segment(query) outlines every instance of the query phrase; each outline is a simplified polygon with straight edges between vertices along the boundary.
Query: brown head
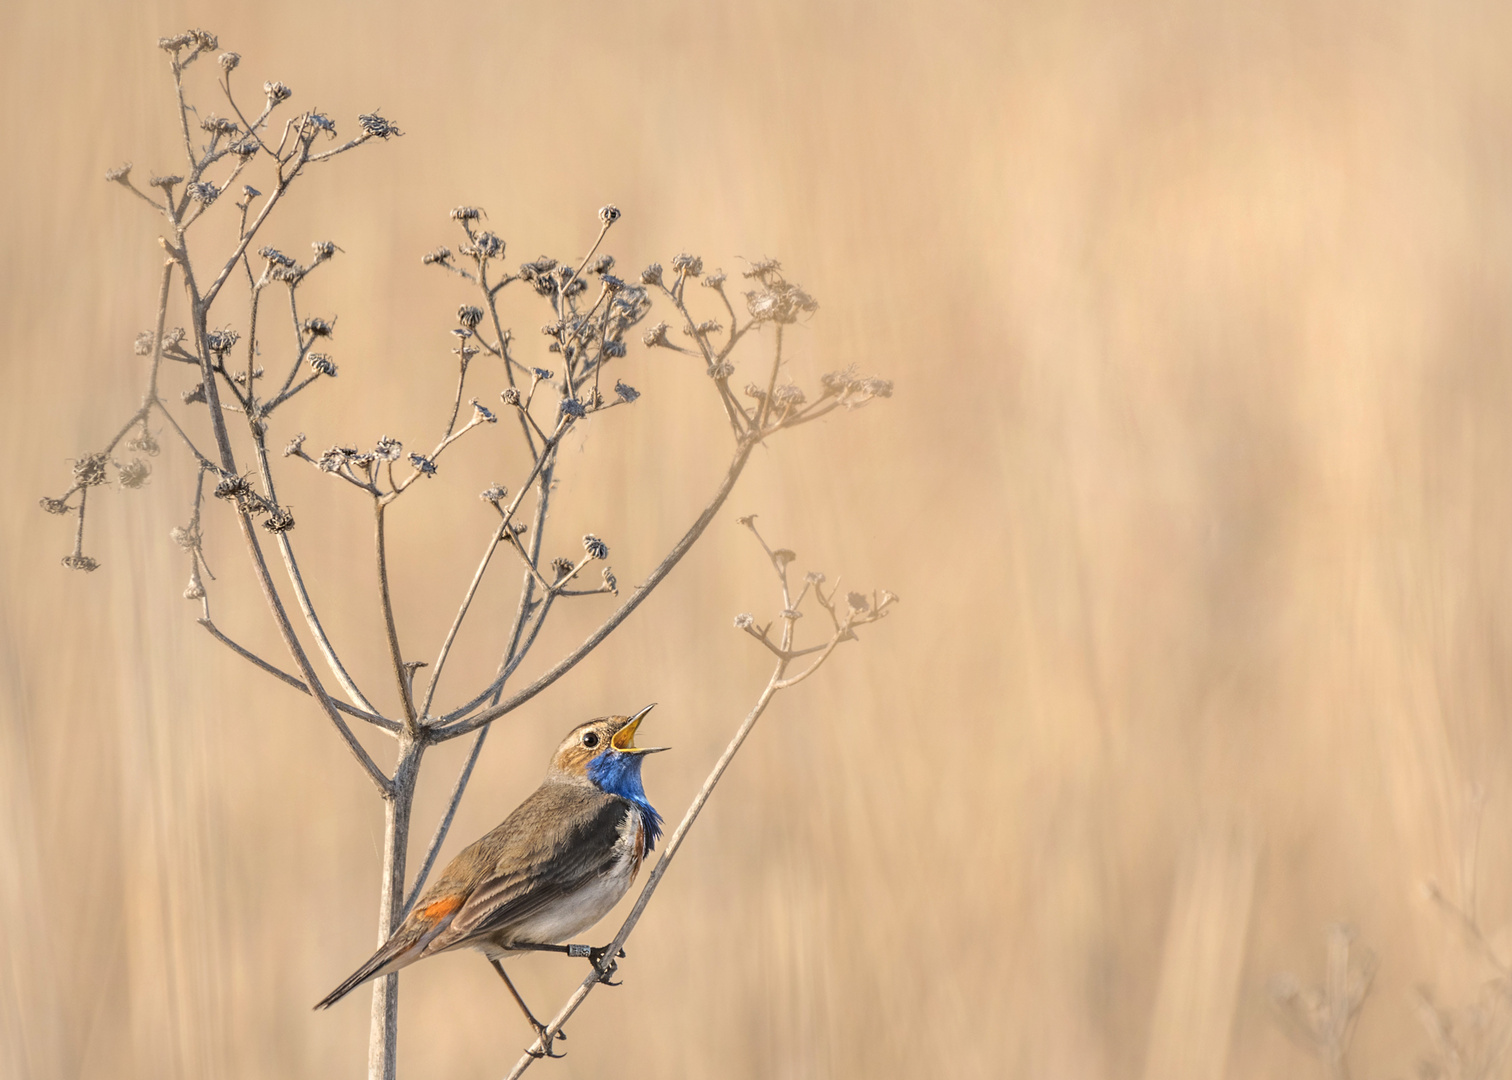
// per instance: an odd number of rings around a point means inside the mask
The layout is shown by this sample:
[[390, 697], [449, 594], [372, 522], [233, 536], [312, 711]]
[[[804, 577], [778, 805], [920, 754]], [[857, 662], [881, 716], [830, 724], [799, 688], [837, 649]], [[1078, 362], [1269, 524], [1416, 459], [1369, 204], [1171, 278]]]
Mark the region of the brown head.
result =
[[559, 746], [552, 758], [551, 771], [575, 778], [588, 778], [590, 763], [606, 755], [627, 758], [662, 751], [667, 747], [638, 747], [634, 745], [634, 736], [643, 718], [654, 708], [653, 703], [631, 716], [612, 716], [596, 718], [579, 725], [570, 732]]

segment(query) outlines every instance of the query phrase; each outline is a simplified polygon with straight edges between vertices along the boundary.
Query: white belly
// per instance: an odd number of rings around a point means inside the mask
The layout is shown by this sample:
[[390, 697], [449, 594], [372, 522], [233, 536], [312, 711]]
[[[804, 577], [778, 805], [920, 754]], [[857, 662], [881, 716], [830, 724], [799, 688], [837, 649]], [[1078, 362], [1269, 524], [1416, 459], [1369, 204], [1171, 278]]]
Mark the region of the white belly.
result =
[[626, 893], [638, 870], [642, 843], [642, 827], [639, 813], [631, 811], [626, 813], [615, 849], [615, 859], [608, 871], [592, 879], [575, 892], [535, 913], [516, 927], [512, 936], [516, 940], [544, 944], [561, 943], [582, 933], [603, 918]]

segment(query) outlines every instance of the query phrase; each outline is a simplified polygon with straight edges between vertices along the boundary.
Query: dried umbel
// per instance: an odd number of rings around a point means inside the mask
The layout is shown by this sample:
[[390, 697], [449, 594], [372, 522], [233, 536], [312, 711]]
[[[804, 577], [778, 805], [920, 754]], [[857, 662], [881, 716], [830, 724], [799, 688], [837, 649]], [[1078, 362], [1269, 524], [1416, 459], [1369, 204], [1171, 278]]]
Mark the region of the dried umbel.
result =
[[[817, 306], [772, 265], [758, 264], [752, 289], [776, 298], [731, 304], [720, 271], [705, 277], [704, 259], [688, 252], [620, 278], [602, 245], [624, 215], [610, 203], [582, 222], [583, 245], [565, 260], [543, 255], [508, 272], [505, 239], [486, 229], [483, 210], [466, 204], [451, 211], [451, 245], [432, 247], [421, 259], [465, 291], [435, 313], [448, 335], [414, 371], [446, 382], [396, 421], [407, 438], [349, 444], [348, 412], [332, 401], [334, 315], [312, 316], [305, 286], [340, 250], [333, 240], [315, 240], [305, 265], [275, 245], [293, 243], [270, 227], [312, 164], [403, 134], [393, 122], [373, 111], [350, 122], [315, 110], [272, 118], [293, 92], [270, 80], [255, 105], [237, 98], [238, 54], [221, 52], [210, 78], [225, 119], [196, 104], [181, 75], [196, 57], [220, 49], [213, 35], [191, 31], [166, 40], [185, 153], [171, 174], [134, 184], [129, 164], [105, 174], [162, 221], [160, 307], [133, 347], [145, 387], [138, 410], [108, 425], [112, 441], [73, 463], [72, 486], [41, 500], [41, 510], [77, 522], [66, 566], [88, 572], [100, 565], [83, 551], [85, 511], [108, 487], [169, 486], [172, 468], [150, 469], [145, 459], [159, 450], [153, 430], [184, 448], [194, 490], [189, 521], [171, 534], [190, 566], [184, 596], [197, 603], [196, 620], [219, 641], [305, 691], [382, 798], [413, 804], [422, 748], [484, 731], [547, 685], [515, 674], [536, 643], [562, 640], [541, 626], [569, 611], [583, 611], [598, 628], [549, 670], [568, 672], [636, 609], [708, 527], [752, 455], [779, 431], [890, 391], [890, 384], [847, 378], [823, 393], [783, 382], [782, 326]], [[711, 410], [729, 422], [728, 464], [694, 523], [620, 602], [606, 542], [591, 532], [564, 536], [554, 497], [569, 472], [594, 467], [603, 440], [659, 438], [656, 424], [601, 422], [599, 413], [638, 401], [625, 366], [647, 362], [637, 340], [696, 363], [688, 376]], [[400, 561], [385, 528], [402, 496], [476, 443], [484, 461], [521, 464], [513, 488], [493, 483], [472, 503], [473, 488], [439, 481], [414, 500], [429, 513], [437, 500], [464, 495], [487, 543], [432, 665], [405, 654], [421, 635], [398, 626], [390, 579]], [[360, 558], [356, 580], [377, 583], [378, 624], [398, 694], [368, 698], [339, 657], [356, 649], [334, 643], [316, 607], [333, 589], [308, 586], [322, 560], [296, 561], [301, 535], [329, 547], [335, 534], [308, 508], [296, 535], [294, 510], [280, 500], [301, 489], [282, 475], [290, 468], [319, 470], [305, 480], [339, 488], [372, 510], [376, 553], [339, 547], [341, 570]], [[268, 661], [228, 639], [211, 619], [215, 579], [204, 556], [217, 527], [227, 543], [246, 545], [257, 588], [226, 597], [261, 596], [289, 656]], [[503, 642], [498, 674], [465, 689], [441, 682], [451, 644], [470, 612], [498, 607], [474, 600], [481, 582], [495, 590], [501, 564], [520, 585], [512, 625], [485, 624]], [[815, 666], [856, 626], [871, 621], [892, 601], [872, 593], [861, 608], [811, 579], [792, 591], [784, 578], [779, 620], [790, 630], [815, 596], [834, 620], [830, 643], [799, 651], [746, 616], [737, 622], [788, 663], [801, 654]], [[501, 317], [500, 296], [538, 305], [542, 336], [516, 340]], [[386, 870], [385, 895], [415, 900], [446, 837], [443, 823], [412, 881]], [[314, 457], [286, 424], [290, 400], [323, 403], [300, 414], [330, 448]], [[379, 1010], [371, 1057], [387, 1075], [396, 1037], [392, 1011]], [[360, 723], [399, 740], [392, 772], [351, 730]], [[384, 865], [395, 867], [409, 844], [408, 819], [394, 815], [385, 827]], [[726, 384], [744, 358], [756, 398], [738, 398]], [[434, 588], [409, 593], [430, 599], [458, 576], [448, 564]], [[582, 554], [551, 559], [543, 552], [573, 548], [581, 535]], [[166, 322], [185, 303], [187, 334]], [[785, 576], [792, 553], [778, 551], [773, 564]], [[446, 811], [448, 823], [466, 786], [465, 776]], [[185, 239], [198, 222], [214, 217], [217, 225]], [[397, 357], [363, 357], [364, 369]], [[643, 330], [654, 309], [667, 319]]]

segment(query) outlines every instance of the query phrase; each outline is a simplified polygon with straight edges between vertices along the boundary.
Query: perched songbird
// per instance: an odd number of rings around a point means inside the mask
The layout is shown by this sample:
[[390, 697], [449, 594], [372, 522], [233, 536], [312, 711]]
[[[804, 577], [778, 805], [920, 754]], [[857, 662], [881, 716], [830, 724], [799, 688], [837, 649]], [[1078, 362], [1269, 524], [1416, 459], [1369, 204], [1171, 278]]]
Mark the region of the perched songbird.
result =
[[543, 949], [587, 957], [608, 977], [614, 962], [603, 963], [602, 950], [559, 944], [594, 925], [623, 897], [661, 833], [662, 820], [648, 800], [640, 778], [643, 756], [666, 748], [633, 746], [635, 732], [652, 705], [633, 715], [599, 718], [577, 726], [557, 748], [543, 783], [497, 827], [459, 853], [418, 900], [403, 922], [377, 952], [315, 1007], [327, 1008], [363, 983], [398, 970], [422, 958], [461, 947], [481, 949], [501, 976], [549, 1053], [544, 1026], [531, 1014], [499, 962], [509, 952]]

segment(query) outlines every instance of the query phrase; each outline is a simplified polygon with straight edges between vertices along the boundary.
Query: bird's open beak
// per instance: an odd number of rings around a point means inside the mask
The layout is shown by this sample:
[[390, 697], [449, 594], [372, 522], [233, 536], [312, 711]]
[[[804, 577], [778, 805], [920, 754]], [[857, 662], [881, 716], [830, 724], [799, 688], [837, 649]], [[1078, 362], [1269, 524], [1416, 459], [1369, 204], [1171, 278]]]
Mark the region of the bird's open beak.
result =
[[655, 703], [647, 706], [631, 717], [627, 723], [614, 735], [611, 741], [611, 746], [616, 750], [624, 753], [639, 754], [645, 754], [658, 752], [669, 749], [668, 747], [634, 747], [633, 742], [635, 733], [642, 719], [655, 707]]

